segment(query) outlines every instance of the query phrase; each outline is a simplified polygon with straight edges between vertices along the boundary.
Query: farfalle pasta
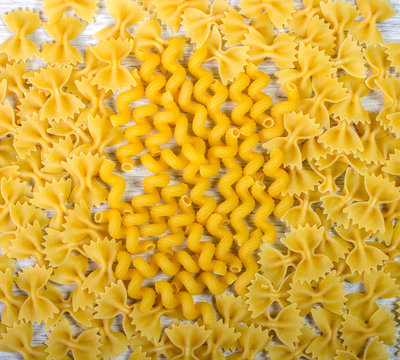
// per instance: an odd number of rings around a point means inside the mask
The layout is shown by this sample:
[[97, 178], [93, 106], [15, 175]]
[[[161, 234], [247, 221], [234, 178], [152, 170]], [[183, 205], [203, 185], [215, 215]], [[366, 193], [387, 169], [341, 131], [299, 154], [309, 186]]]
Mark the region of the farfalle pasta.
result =
[[50, 65], [45, 68], [40, 69], [39, 71], [34, 73], [32, 77], [29, 77], [29, 81], [40, 90], [48, 92], [50, 94], [39, 113], [39, 117], [49, 121], [53, 120], [57, 122], [73, 117], [80, 109], [84, 108], [84, 104], [75, 96], [71, 93], [65, 92], [63, 88], [67, 82], [71, 74], [72, 69], [70, 66], [56, 65]]
[[22, 356], [28, 358], [30, 357], [40, 359], [46, 359], [46, 354], [44, 351], [46, 345], [32, 346], [31, 343], [33, 336], [33, 325], [26, 322], [20, 321], [22, 322], [16, 322], [6, 329], [2, 334], [0, 342], [0, 345], [3, 351], [12, 352], [17, 352]]
[[284, 166], [301, 167], [301, 151], [299, 147], [301, 140], [307, 139], [319, 135], [322, 131], [315, 122], [314, 118], [311, 117], [302, 113], [297, 113], [294, 112], [284, 115], [284, 126], [287, 133], [287, 137], [272, 139], [265, 143], [264, 147], [271, 151], [274, 149], [283, 149], [284, 158], [283, 162]]
[[111, 90], [114, 92], [117, 90], [122, 90], [136, 84], [134, 79], [127, 69], [121, 66], [122, 59], [128, 55], [132, 49], [133, 44], [131, 40], [124, 40], [120, 39], [116, 39], [102, 40], [95, 46], [90, 49], [96, 57], [102, 62], [106, 63], [106, 66], [98, 71], [91, 82], [93, 84], [98, 85], [99, 89]]
[[86, 201], [90, 206], [95, 205], [97, 206], [105, 201], [107, 192], [105, 188], [94, 178], [99, 175], [102, 164], [105, 159], [97, 154], [93, 155], [90, 153], [81, 153], [81, 154], [67, 158], [65, 162], [61, 164], [71, 177], [73, 186], [72, 190], [69, 196], [69, 201], [73, 203], [80, 201], [82, 199]]
[[53, 328], [49, 334], [48, 339], [46, 342], [47, 347], [46, 350], [48, 356], [55, 357], [59, 357], [66, 356], [67, 352], [71, 351], [76, 359], [96, 359], [100, 352], [99, 347], [100, 347], [98, 329], [94, 328], [87, 330], [75, 337], [72, 334], [71, 328], [66, 318], [62, 318]]
[[43, 43], [40, 55], [48, 64], [73, 65], [83, 62], [83, 58], [79, 51], [68, 43], [74, 38], [78, 36], [83, 31], [86, 26], [86, 24], [78, 19], [64, 15], [56, 22], [51, 24], [43, 24], [44, 28], [49, 35], [55, 39], [55, 41], [47, 43]]
[[273, 1], [267, 0], [263, 0], [259, 2], [252, 0], [241, 0], [240, 5], [242, 14], [249, 18], [253, 18], [265, 11], [267, 12], [268, 16], [273, 24], [278, 28], [283, 28], [283, 26], [288, 24], [288, 22], [291, 18], [294, 11], [294, 2], [290, 0], [291, 1], [286, 1], [280, 4]]
[[98, 0], [86, 0], [82, 2], [78, 0], [64, 0], [60, 1], [54, 0], [43, 0], [43, 7], [45, 11], [46, 16], [48, 16], [50, 23], [56, 22], [63, 15], [65, 11], [71, 9], [82, 19], [90, 23], [94, 22], [94, 16], [97, 9]]
[[199, 9], [192, 7], [185, 9], [182, 18], [182, 22], [187, 32], [192, 41], [200, 47], [205, 43], [210, 35], [213, 26], [221, 26], [222, 18], [229, 7], [225, 0], [217, 0], [212, 3], [209, 10], [209, 13], [204, 13]]
[[315, 357], [326, 359], [333, 357], [345, 348], [338, 337], [338, 333], [341, 327], [342, 317], [339, 315], [329, 311], [322, 307], [320, 307], [311, 311], [313, 319], [318, 328], [322, 332], [321, 336], [315, 337], [305, 351]]
[[17, 10], [2, 15], [2, 19], [6, 25], [14, 34], [11, 38], [2, 43], [0, 47], [0, 52], [5, 53], [9, 59], [20, 61], [20, 60], [25, 61], [39, 55], [39, 51], [35, 43], [28, 39], [27, 36], [37, 30], [41, 25], [41, 21], [38, 13], [25, 9]]
[[192, 8], [207, 12], [208, 2], [205, 0], [191, 0], [177, 3], [169, 0], [165, 1], [161, 0], [153, 0], [154, 9], [159, 19], [176, 33], [179, 29], [181, 24], [183, 12], [188, 8]]
[[[277, 37], [273, 38], [271, 43], [267, 43], [262, 34], [253, 27], [251, 27], [245, 36], [245, 40], [241, 43], [249, 47], [249, 61], [254, 64], [258, 65], [266, 59], [271, 58], [280, 69], [284, 69], [291, 68], [295, 60], [295, 56], [297, 52], [294, 37], [288, 34], [284, 33], [279, 34]], [[284, 52], [285, 56], [281, 56]]]
[[[395, 315], [399, 294], [399, 179], [399, 120], [398, 43], [384, 43], [377, 25], [395, 14], [387, 1], [357, 0], [354, 4], [339, 0], [305, 0], [301, 3], [271, 0], [215, 1], [107, 0], [104, 7], [93, 0], [43, 0], [43, 22], [35, 9], [12, 10], [1, 17], [13, 35], [0, 46], [0, 301], [3, 305], [0, 329], [0, 349], [39, 359], [96, 359], [130, 355], [130, 359], [254, 359], [262, 356], [274, 359], [386, 359], [394, 349], [398, 320]], [[38, 51], [35, 38], [40, 25], [51, 38]], [[93, 24], [98, 6], [100, 23]], [[80, 43], [93, 35], [90, 45]], [[46, 330], [46, 339], [36, 335]]]
[[312, 93], [311, 80], [313, 76], [318, 77], [331, 76], [335, 71], [329, 56], [324, 51], [312, 46], [311, 44], [307, 45], [300, 43], [297, 56], [298, 62], [297, 68], [284, 69], [276, 73], [281, 84], [285, 85], [291, 82], [296, 85], [302, 97], [307, 97]]
[[142, 20], [146, 16], [146, 12], [137, 4], [129, 0], [122, 0], [118, 1], [114, 0], [109, 0], [105, 2], [109, 13], [115, 21], [115, 25], [102, 29], [93, 36], [100, 39], [108, 39], [112, 38], [117, 39], [119, 38], [123, 40], [130, 39], [131, 35], [126, 27], [134, 25]]
[[207, 48], [208, 54], [207, 59], [216, 60], [218, 63], [218, 67], [222, 82], [225, 84], [232, 80], [236, 77], [238, 73], [243, 71], [245, 66], [247, 63], [247, 58], [248, 46], [236, 46], [226, 49], [226, 50], [222, 48], [222, 39], [221, 34], [217, 27], [212, 27], [210, 36], [207, 42], [204, 46]]
[[377, 22], [381, 22], [386, 20], [393, 16], [395, 13], [390, 4], [389, 4], [384, 0], [375, 1], [365, 0], [357, 0], [356, 3], [358, 9], [364, 19], [358, 21], [354, 21], [348, 24], [347, 27], [353, 37], [361, 42], [364, 42], [369, 44], [382, 43], [383, 39], [381, 34], [376, 24]]

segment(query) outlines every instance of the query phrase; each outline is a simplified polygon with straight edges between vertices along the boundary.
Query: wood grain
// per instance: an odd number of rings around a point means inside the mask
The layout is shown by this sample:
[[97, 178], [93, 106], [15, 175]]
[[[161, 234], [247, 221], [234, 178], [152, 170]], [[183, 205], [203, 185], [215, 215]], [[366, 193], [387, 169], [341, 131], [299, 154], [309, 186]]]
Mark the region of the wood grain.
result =
[[[74, 39], [71, 43], [75, 46], [83, 53], [87, 45], [96, 43], [92, 35], [102, 28], [111, 24], [112, 20], [105, 7], [104, 0], [100, 0], [95, 23], [88, 25], [81, 35]], [[394, 17], [379, 26], [385, 41], [390, 42], [400, 42], [400, 0], [388, 0], [393, 6], [397, 13]], [[135, 195], [141, 193], [141, 185], [143, 178], [151, 174], [142, 166], [138, 165], [133, 172], [123, 173], [118, 170], [125, 180], [127, 184], [127, 190], [124, 195], [124, 199], [130, 199]], [[0, 13], [2, 14], [13, 9], [26, 7], [40, 11], [43, 19], [45, 18], [40, 0], [0, 0]], [[273, 75], [271, 75], [272, 82], [265, 91], [272, 97], [275, 102], [284, 99], [283, 94]], [[364, 99], [365, 108], [372, 109], [378, 109], [382, 104], [382, 97], [378, 94], [374, 94]], [[46, 332], [42, 325], [35, 325], [33, 344], [43, 343], [46, 339]], [[42, 27], [30, 37], [38, 46], [43, 42], [52, 40], [45, 32]], [[11, 34], [2, 21], [0, 21], [0, 43], [11, 36]], [[0, 352], [0, 360], [11, 360], [22, 358], [17, 354]], [[124, 63], [130, 70], [140, 64], [134, 57], [130, 57]], [[278, 230], [278, 236], [282, 236], [287, 228], [279, 221], [273, 221]], [[276, 69], [272, 63], [265, 63], [260, 68], [270, 74]], [[348, 292], [360, 291], [360, 286], [357, 284], [345, 284]], [[211, 301], [211, 295], [205, 294], [194, 297], [196, 300]], [[32, 261], [18, 261], [18, 269], [31, 265]], [[116, 147], [110, 147], [107, 152], [112, 160], [116, 160], [114, 153]], [[31, 64], [32, 68], [43, 66], [44, 62], [36, 59]], [[400, 359], [400, 356], [395, 356], [396, 350], [394, 347], [390, 347], [391, 359]], [[173, 182], [180, 181], [180, 174], [173, 171], [172, 176]], [[393, 307], [393, 301], [380, 301], [381, 304], [391, 308]], [[210, 189], [206, 194], [219, 197], [218, 193], [214, 189]], [[233, 103], [227, 103], [224, 108], [228, 112], [233, 108]], [[121, 360], [130, 357], [128, 352], [116, 358]], [[108, 102], [108, 106], [116, 111], [114, 103], [112, 100]], [[231, 0], [228, 2], [232, 5], [238, 4], [240, 0]], [[259, 355], [256, 359], [263, 359], [266, 355]], [[166, 276], [158, 275], [157, 280]], [[147, 281], [150, 283], [154, 281], [153, 279]], [[186, 56], [184, 61], [187, 61], [188, 56]], [[137, 102], [138, 106], [143, 102]], [[114, 325], [119, 328], [118, 324]], [[219, 174], [222, 175], [223, 171]]]

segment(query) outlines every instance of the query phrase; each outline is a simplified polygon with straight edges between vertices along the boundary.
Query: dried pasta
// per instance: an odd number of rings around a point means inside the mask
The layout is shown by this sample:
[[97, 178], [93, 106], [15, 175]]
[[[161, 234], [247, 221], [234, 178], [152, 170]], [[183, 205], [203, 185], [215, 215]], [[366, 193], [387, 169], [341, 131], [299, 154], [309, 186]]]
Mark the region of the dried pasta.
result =
[[[355, 4], [340, 0], [304, 0], [299, 8], [293, 0], [190, 1], [154, 0], [108, 0], [98, 9], [102, 20], [106, 10], [110, 20], [102, 30], [93, 26], [98, 5], [96, 0], [43, 0], [44, 22], [34, 9], [14, 10], [2, 15], [3, 23], [14, 34], [0, 46], [0, 298], [1, 305], [0, 351], [17, 352], [26, 359], [108, 359], [131, 352], [129, 359], [254, 359], [262, 356], [274, 359], [388, 359], [396, 343], [398, 299], [400, 295], [399, 235], [400, 199], [400, 119], [399, 44], [385, 43], [377, 25], [395, 14], [387, 0], [356, 0]], [[38, 49], [32, 34], [41, 27], [53, 38]], [[94, 34], [89, 46], [79, 46], [86, 34]], [[37, 342], [37, 329], [45, 329], [47, 339]], [[274, 92], [275, 81], [282, 88]]]
[[55, 23], [43, 25], [47, 33], [56, 40], [53, 42], [42, 44], [42, 49], [40, 55], [47, 63], [65, 65], [75, 65], [84, 61], [83, 60], [82, 56], [78, 50], [69, 44], [70, 40], [78, 36], [84, 29], [86, 25], [78, 19], [64, 15]]
[[0, 52], [5, 53], [9, 59], [12, 59], [17, 61], [21, 60], [25, 61], [39, 55], [39, 51], [35, 44], [27, 38], [27, 36], [37, 30], [41, 25], [41, 21], [38, 13], [25, 9], [21, 10], [16, 10], [6, 14], [2, 14], [2, 18], [7, 27], [14, 33], [14, 36], [2, 43], [0, 47]]

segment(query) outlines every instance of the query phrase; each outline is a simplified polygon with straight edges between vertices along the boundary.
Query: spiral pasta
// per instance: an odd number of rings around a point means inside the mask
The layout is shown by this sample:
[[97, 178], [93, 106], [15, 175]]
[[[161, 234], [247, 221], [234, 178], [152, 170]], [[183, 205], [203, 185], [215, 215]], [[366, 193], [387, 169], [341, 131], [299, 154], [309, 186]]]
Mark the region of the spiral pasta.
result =
[[[400, 171], [398, 50], [396, 43], [385, 43], [376, 25], [395, 14], [386, 0], [358, 0], [353, 3], [334, 0], [303, 0], [303, 6], [295, 7], [293, 1], [245, 0], [234, 4], [227, 1], [108, 0], [98, 11], [102, 17], [106, 8], [112, 20], [98, 32], [85, 22], [94, 22], [97, 0], [43, 0], [44, 20], [33, 9], [12, 10], [1, 17], [13, 35], [0, 46], [0, 300], [1, 305], [0, 350], [19, 353], [26, 358], [115, 358], [132, 347], [131, 359], [155, 359], [161, 356], [172, 359], [253, 359], [263, 350], [270, 359], [327, 358], [387, 359], [394, 344], [398, 319], [393, 315], [399, 292], [399, 238], [400, 194], [398, 178]], [[43, 44], [39, 53], [34, 33], [41, 26], [54, 39]], [[38, 328], [48, 330], [47, 341], [36, 346]], [[78, 42], [94, 33], [95, 43], [83, 48]], [[31, 61], [35, 56], [44, 59], [46, 64]], [[175, 34], [182, 24], [185, 36]]]

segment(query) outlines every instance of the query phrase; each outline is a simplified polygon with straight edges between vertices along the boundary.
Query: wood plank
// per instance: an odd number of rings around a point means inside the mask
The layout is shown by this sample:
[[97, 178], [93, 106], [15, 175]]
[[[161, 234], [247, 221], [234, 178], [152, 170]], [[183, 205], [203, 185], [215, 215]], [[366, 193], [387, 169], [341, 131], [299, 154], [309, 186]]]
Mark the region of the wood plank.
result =
[[[82, 34], [72, 41], [72, 44], [83, 52], [85, 48], [88, 44], [95, 44], [96, 42], [92, 37], [98, 30], [110, 24], [112, 20], [108, 14], [105, 7], [104, 0], [100, 0], [100, 5], [95, 24], [89, 24]], [[395, 16], [379, 26], [386, 42], [400, 42], [400, 0], [389, 0], [393, 7], [398, 12]], [[121, 173], [127, 183], [128, 188], [124, 196], [125, 199], [129, 199], [133, 196], [141, 192], [140, 185], [143, 179], [150, 174], [143, 166], [139, 165], [133, 172]], [[41, 0], [16, 0], [10, 1], [2, 0], [0, 3], [0, 13], [2, 14], [13, 9], [20, 7], [27, 7], [35, 9], [42, 9]], [[276, 101], [283, 99], [283, 94], [272, 75], [272, 82], [266, 91]], [[38, 46], [45, 41], [51, 40], [42, 27], [30, 37]], [[35, 326], [34, 344], [42, 343], [46, 338], [46, 332], [42, 326]], [[375, 107], [382, 104], [382, 100], [381, 96], [373, 95], [365, 101], [366, 107]], [[0, 20], [0, 43], [12, 35]], [[16, 354], [0, 352], [0, 360], [12, 360], [21, 358]], [[133, 56], [126, 63], [130, 69], [140, 64]], [[286, 228], [279, 220], [274, 223], [278, 227], [279, 236], [282, 236]], [[270, 64], [265, 64], [260, 68], [269, 73], [274, 70], [274, 66]], [[353, 285], [346, 284], [346, 291], [353, 292], [358, 288], [357, 284]], [[211, 295], [204, 294], [195, 298], [207, 301], [211, 301]], [[32, 63], [32, 67], [43, 66], [43, 62], [35, 59]], [[114, 153], [115, 147], [108, 149], [111, 159], [116, 160]], [[381, 303], [391, 307], [393, 302], [385, 301], [381, 301]], [[239, 0], [229, 0], [231, 5], [239, 4]], [[28, 262], [20, 261], [19, 264], [22, 267], [28, 266]], [[116, 112], [115, 106], [113, 102], [109, 102], [109, 106]], [[219, 196], [217, 192], [210, 190], [209, 194], [215, 196]], [[117, 359], [127, 359], [129, 354], [122, 355]], [[179, 181], [179, 174], [175, 173], [175, 181]], [[233, 105], [232, 103], [227, 107], [227, 111], [232, 109]], [[392, 355], [391, 359], [400, 359], [398, 356]], [[395, 349], [391, 347], [392, 354], [395, 354]], [[138, 101], [138, 105], [143, 104]], [[261, 355], [257, 358], [263, 358]]]

